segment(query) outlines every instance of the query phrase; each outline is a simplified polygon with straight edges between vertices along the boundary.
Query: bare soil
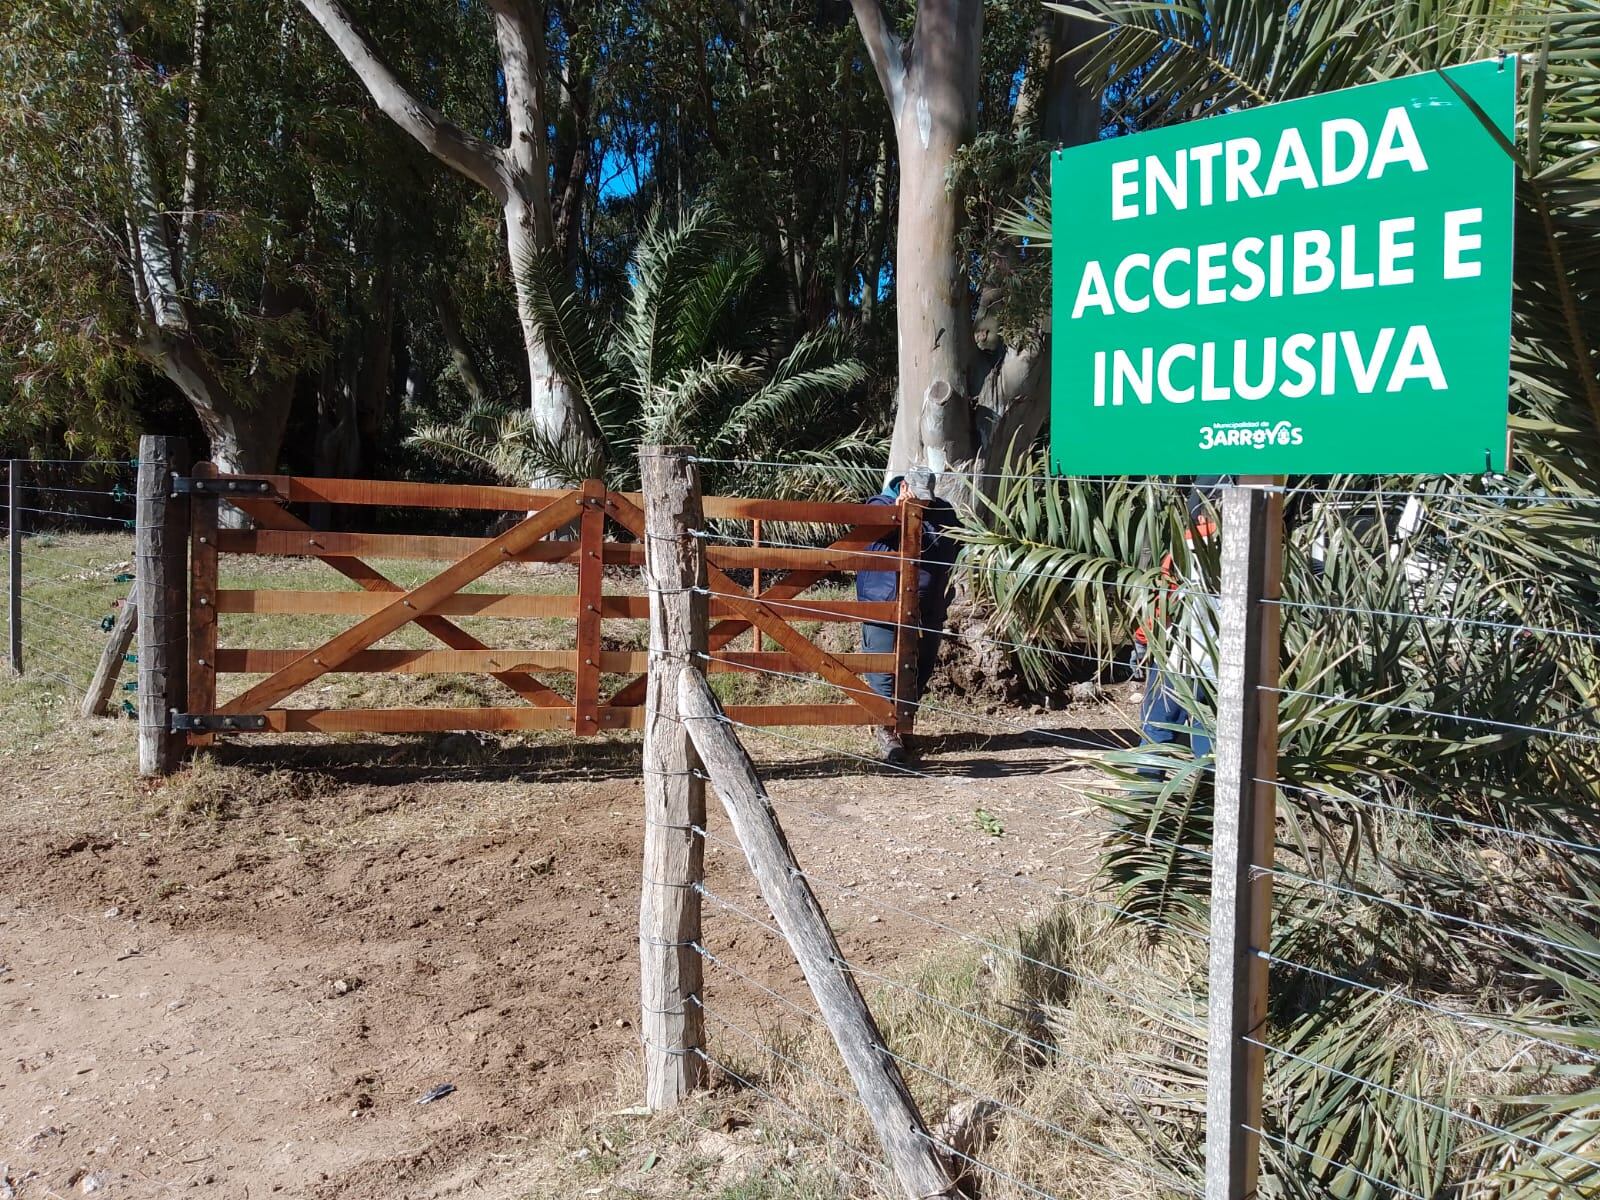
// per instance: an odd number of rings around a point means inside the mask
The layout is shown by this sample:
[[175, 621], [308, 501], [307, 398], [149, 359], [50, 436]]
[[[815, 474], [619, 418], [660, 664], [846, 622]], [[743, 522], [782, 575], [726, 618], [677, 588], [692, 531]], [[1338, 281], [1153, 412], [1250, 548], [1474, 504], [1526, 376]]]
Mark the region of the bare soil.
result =
[[[0, 1197], [304, 1196], [325, 1200], [462, 1196], [568, 1196], [585, 1190], [543, 1165], [536, 1148], [563, 1124], [637, 1103], [636, 938], [640, 828], [636, 742], [626, 739], [481, 747], [465, 742], [225, 746], [183, 780], [146, 793], [126, 781], [132, 745], [122, 721], [92, 754], [68, 744], [13, 748], [0, 762]], [[937, 733], [924, 740], [920, 769], [940, 778], [895, 774], [859, 759], [868, 742], [857, 732], [795, 731], [834, 740], [837, 750], [752, 736], [778, 810], [852, 961], [880, 971], [958, 939], [956, 930], [997, 937], [1085, 879], [1094, 835], [1079, 792], [1094, 770], [1067, 746], [1110, 741], [1127, 722], [1125, 707], [1001, 717], [999, 738]], [[705, 946], [761, 985], [803, 999], [803, 984], [784, 946], [752, 919], [766, 915], [712, 800]], [[706, 995], [736, 1014], [763, 1004], [760, 991], [711, 971]], [[443, 1082], [456, 1090], [425, 1106], [417, 1100]]]

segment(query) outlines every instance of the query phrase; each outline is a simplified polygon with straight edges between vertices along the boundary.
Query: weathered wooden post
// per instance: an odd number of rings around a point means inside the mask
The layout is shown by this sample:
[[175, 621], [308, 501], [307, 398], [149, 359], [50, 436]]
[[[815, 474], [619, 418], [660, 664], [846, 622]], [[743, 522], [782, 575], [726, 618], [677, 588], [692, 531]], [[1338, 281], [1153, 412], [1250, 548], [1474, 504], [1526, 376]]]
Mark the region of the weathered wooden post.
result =
[[80, 713], [84, 719], [105, 715], [110, 697], [133, 639], [138, 613], [137, 592], [138, 584], [134, 582], [122, 604], [81, 706]]
[[685, 671], [700, 672], [707, 643], [708, 604], [703, 546], [695, 534], [704, 523], [699, 474], [690, 448], [646, 447], [639, 452], [645, 512], [645, 574], [649, 590], [649, 645], [643, 756], [643, 782], [645, 818], [640, 917], [641, 1038], [644, 1046], [646, 1106], [654, 1111], [675, 1106], [703, 1082], [703, 1015], [697, 1002], [702, 986], [700, 882], [703, 878], [704, 842], [694, 829], [705, 827], [705, 785], [698, 775], [699, 761], [679, 713], [678, 678]]
[[187, 588], [188, 498], [174, 496], [174, 479], [189, 469], [189, 450], [185, 439], [145, 435], [140, 440], [137, 490], [135, 567], [138, 614], [138, 667], [139, 771], [142, 776], [169, 775], [183, 761], [184, 736], [170, 731], [170, 714], [186, 709], [187, 675]]
[[1267, 1009], [1268, 965], [1258, 952], [1268, 950], [1271, 928], [1271, 867], [1274, 855], [1279, 663], [1279, 605], [1282, 571], [1282, 491], [1247, 484], [1226, 489], [1221, 515], [1222, 565], [1218, 644], [1217, 721], [1209, 976], [1209, 1026], [1206, 1151], [1206, 1200], [1246, 1200], [1256, 1193], [1265, 1063], [1261, 1045]]
[[20, 493], [21, 460], [11, 459], [8, 463], [8, 588], [9, 660], [12, 671], [19, 674], [23, 671], [23, 657], [21, 615], [22, 579], [22, 525], [23, 517]]
[[827, 919], [789, 845], [747, 753], [726, 723], [704, 678], [682, 675], [678, 681], [682, 711], [697, 749], [727, 813], [763, 897], [790, 946], [812, 992], [819, 1011], [838, 1048], [880, 1142], [909, 1200], [933, 1200], [958, 1194], [918, 1108], [849, 969]]

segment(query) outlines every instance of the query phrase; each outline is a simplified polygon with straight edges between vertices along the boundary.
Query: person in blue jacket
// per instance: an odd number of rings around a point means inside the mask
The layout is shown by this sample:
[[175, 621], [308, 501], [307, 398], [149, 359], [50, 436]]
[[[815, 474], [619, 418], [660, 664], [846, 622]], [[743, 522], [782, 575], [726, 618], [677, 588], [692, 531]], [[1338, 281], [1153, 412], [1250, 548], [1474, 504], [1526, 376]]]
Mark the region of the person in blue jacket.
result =
[[[867, 504], [897, 505], [903, 497], [909, 496], [924, 502], [923, 542], [919, 556], [917, 588], [919, 601], [917, 672], [913, 700], [919, 700], [936, 664], [949, 602], [948, 581], [959, 544], [943, 531], [957, 523], [953, 507], [933, 494], [933, 474], [925, 468], [914, 468], [908, 475], [891, 477], [883, 492], [868, 499]], [[857, 599], [864, 601], [893, 601], [898, 595], [898, 570], [859, 571], [856, 578]], [[862, 648], [865, 653], [894, 653], [896, 646], [896, 625], [865, 622], [862, 627]], [[887, 763], [900, 764], [906, 761], [906, 746], [892, 728], [880, 727], [874, 731], [880, 755]], [[878, 696], [893, 700], [893, 674], [876, 672], [865, 675], [866, 682]], [[898, 529], [868, 547], [870, 552], [894, 552], [899, 550]]]

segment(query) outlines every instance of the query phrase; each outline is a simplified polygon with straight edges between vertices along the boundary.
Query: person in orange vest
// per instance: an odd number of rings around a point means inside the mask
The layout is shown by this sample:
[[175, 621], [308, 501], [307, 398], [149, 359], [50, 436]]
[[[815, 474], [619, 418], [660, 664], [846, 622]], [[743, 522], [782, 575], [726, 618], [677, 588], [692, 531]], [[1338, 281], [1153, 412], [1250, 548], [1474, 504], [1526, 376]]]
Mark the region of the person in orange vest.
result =
[[[1199, 725], [1185, 708], [1172, 677], [1182, 675], [1191, 690], [1215, 679], [1215, 665], [1201, 595], [1193, 594], [1203, 588], [1194, 565], [1194, 548], [1199, 542], [1217, 535], [1216, 505], [1225, 476], [1197, 476], [1188, 496], [1189, 525], [1185, 532], [1187, 577], [1178, 572], [1171, 552], [1163, 556], [1162, 573], [1176, 603], [1168, 603], [1166, 596], [1156, 601], [1154, 619], [1168, 626], [1160, 640], [1165, 661], [1154, 662], [1151, 641], [1143, 627], [1135, 630], [1135, 661], [1144, 663], [1145, 689], [1141, 702], [1140, 725], [1144, 745], [1166, 745], [1185, 740], [1196, 759], [1211, 755], [1212, 732]], [[1140, 774], [1156, 778], [1162, 773], [1153, 768], [1142, 768]], [[1176, 596], [1182, 588], [1193, 589], [1186, 596]]]

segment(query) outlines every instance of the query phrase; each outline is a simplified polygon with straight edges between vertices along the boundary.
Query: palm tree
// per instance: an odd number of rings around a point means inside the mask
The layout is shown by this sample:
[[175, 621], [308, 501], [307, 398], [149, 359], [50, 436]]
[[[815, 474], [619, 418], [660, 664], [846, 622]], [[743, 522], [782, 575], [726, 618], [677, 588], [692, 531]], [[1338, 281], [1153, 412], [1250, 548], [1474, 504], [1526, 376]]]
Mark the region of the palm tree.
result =
[[806, 334], [783, 351], [783, 322], [770, 305], [769, 264], [758, 246], [712, 206], [702, 204], [673, 222], [653, 213], [631, 259], [631, 293], [619, 316], [601, 323], [563, 283], [559, 265], [541, 256], [519, 263], [521, 280], [558, 369], [572, 384], [602, 437], [593, 453], [575, 443], [551, 441], [520, 408], [498, 402], [474, 405], [458, 421], [418, 428], [411, 442], [511, 483], [552, 476], [572, 481], [599, 475], [620, 486], [636, 479], [635, 448], [642, 444], [694, 445], [706, 459], [724, 459], [739, 469], [709, 471], [724, 482], [737, 477], [748, 488], [763, 474], [768, 487], [787, 480], [791, 491], [805, 486], [805, 471], [760, 466], [781, 461], [860, 466], [865, 482], [887, 454], [870, 422], [863, 422], [858, 398], [867, 374], [841, 330], [831, 328]]
[[[1313, 972], [1274, 969], [1271, 1040], [1301, 1056], [1269, 1063], [1266, 1196], [1377, 1196], [1370, 1182], [1335, 1165], [1341, 1160], [1408, 1194], [1522, 1200], [1537, 1195], [1600, 1195], [1600, 1172], [1559, 1152], [1592, 1158], [1600, 1091], [1580, 1055], [1600, 1044], [1600, 998], [1593, 986], [1600, 856], [1567, 847], [1600, 841], [1600, 747], [1562, 735], [1594, 726], [1600, 699], [1600, 503], [1600, 280], [1600, 4], [1453, 0], [1172, 0], [1086, 0], [1059, 7], [1103, 22], [1081, 65], [1107, 92], [1111, 124], [1141, 129], [1521, 50], [1526, 60], [1518, 141], [1502, 145], [1519, 173], [1510, 407], [1516, 449], [1508, 478], [1342, 477], [1300, 497], [1286, 559], [1279, 862], [1316, 884], [1279, 881], [1272, 952]], [[1171, 481], [1034, 480], [1001, 487], [964, 553], [975, 589], [995, 606], [1006, 640], [1040, 647], [1020, 663], [1041, 684], [1058, 672], [1062, 645], [1109, 657], [1160, 596], [1176, 610], [1186, 599], [1165, 594], [1161, 551], [1183, 548], [1184, 503]], [[1207, 920], [1211, 796], [1208, 760], [1168, 748], [1125, 755], [1102, 802], [1110, 823], [1101, 864], [1123, 907], [1144, 916], [1201, 929]], [[1475, 1013], [1492, 1026], [1530, 1022], [1579, 1053], [1483, 1084], [1471, 1101], [1485, 1125], [1511, 1128], [1513, 1136], [1445, 1120], [1405, 1099], [1408, 1092], [1450, 1105], [1464, 1074], [1443, 1049], [1451, 1023], [1424, 1030], [1393, 1007], [1328, 984], [1329, 975], [1380, 989], [1427, 987], [1435, 1007]], [[1150, 1076], [1152, 1127], [1195, 1099], [1169, 1077]], [[1424, 524], [1401, 546], [1388, 494], [1420, 497]], [[1199, 1131], [1179, 1123], [1165, 1148], [1175, 1169], [1195, 1170]], [[1051, 236], [1049, 204], [1033, 203], [1012, 224], [1036, 243]], [[1178, 682], [1191, 711], [1206, 723], [1214, 707], [1207, 684]], [[1540, 930], [1534, 950], [1491, 927]], [[1431, 913], [1478, 921], [1466, 936]], [[1403, 900], [1411, 909], [1361, 902], [1363, 896]], [[1189, 567], [1214, 583], [1215, 561]]]

